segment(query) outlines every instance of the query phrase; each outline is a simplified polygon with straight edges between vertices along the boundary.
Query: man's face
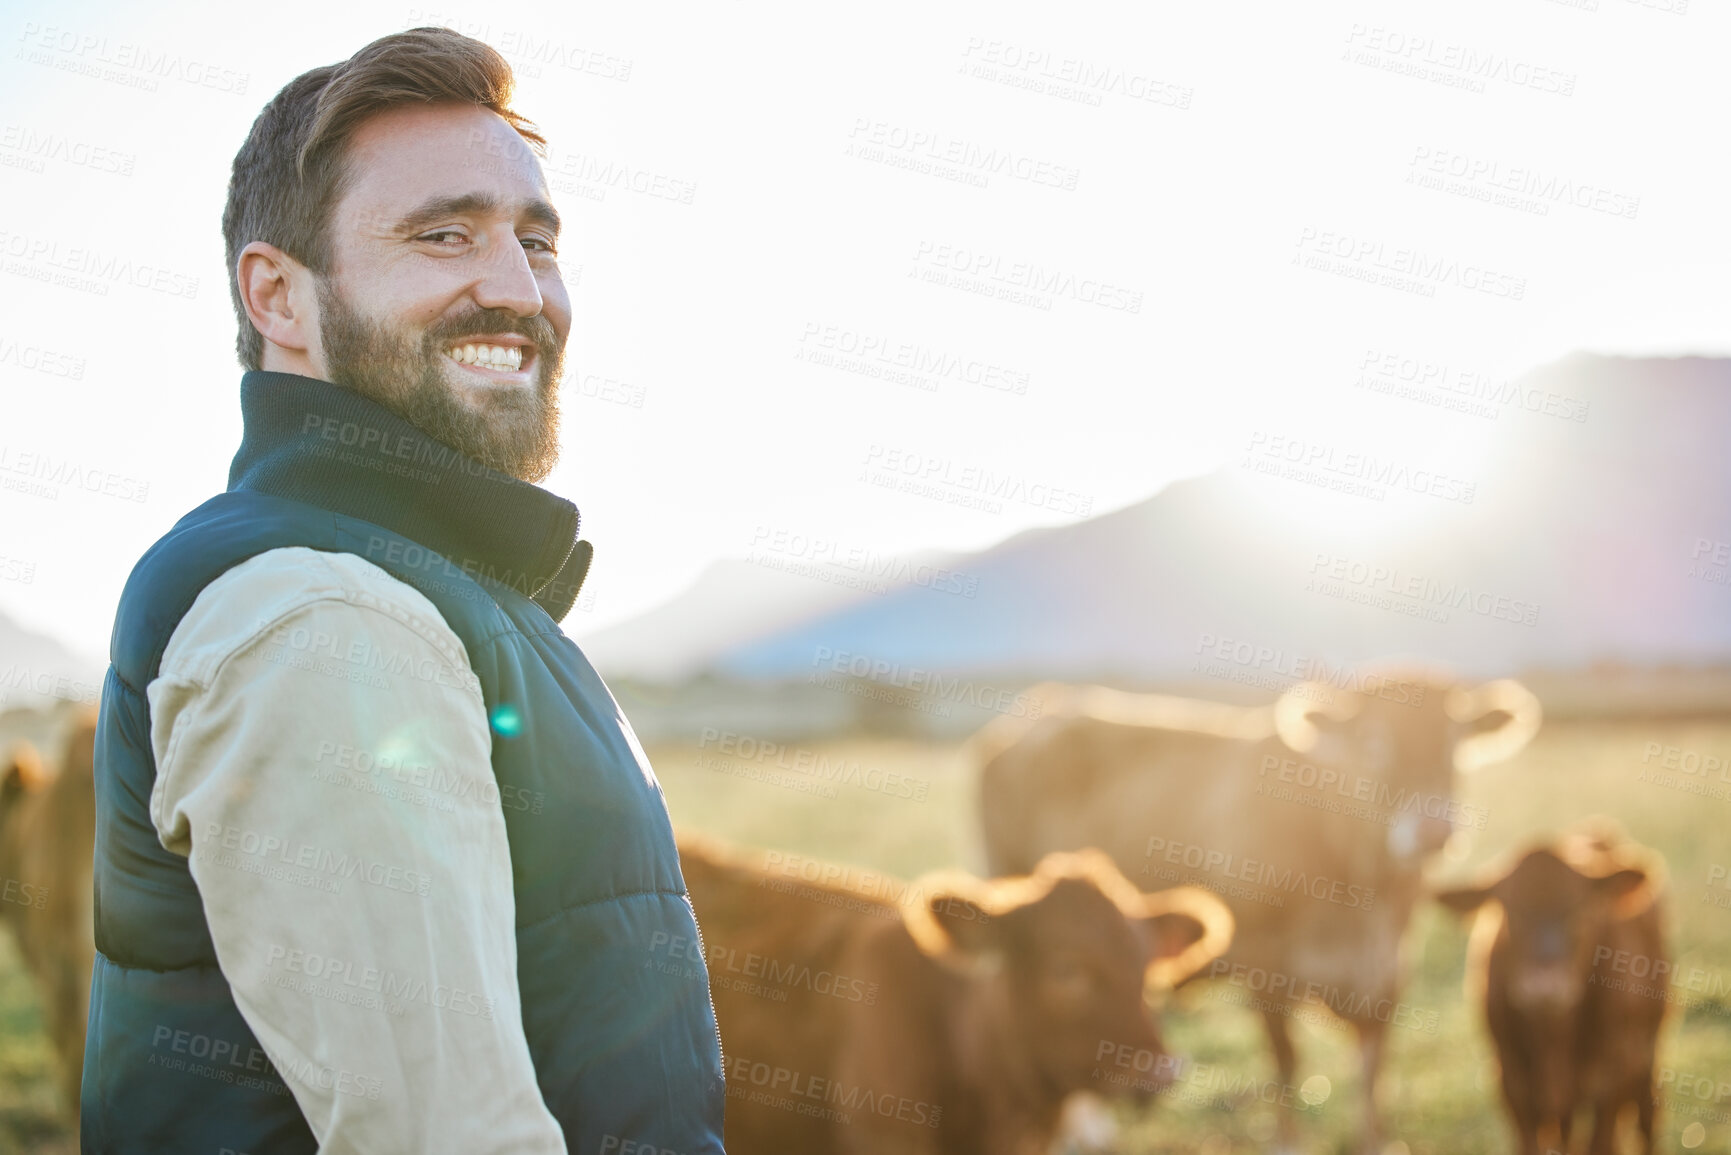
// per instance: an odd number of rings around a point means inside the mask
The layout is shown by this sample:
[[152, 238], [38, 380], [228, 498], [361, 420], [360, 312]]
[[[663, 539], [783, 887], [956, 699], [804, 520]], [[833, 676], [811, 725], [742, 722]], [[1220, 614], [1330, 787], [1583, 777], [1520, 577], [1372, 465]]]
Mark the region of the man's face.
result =
[[325, 377], [389, 408], [427, 434], [501, 472], [533, 483], [546, 477], [557, 458], [557, 390], [572, 313], [555, 255], [558, 229], [540, 169], [527, 143], [502, 118], [477, 106], [437, 105], [394, 108], [366, 120], [348, 142], [351, 185], [332, 213], [333, 273], [318, 281], [319, 349], [308, 352]]

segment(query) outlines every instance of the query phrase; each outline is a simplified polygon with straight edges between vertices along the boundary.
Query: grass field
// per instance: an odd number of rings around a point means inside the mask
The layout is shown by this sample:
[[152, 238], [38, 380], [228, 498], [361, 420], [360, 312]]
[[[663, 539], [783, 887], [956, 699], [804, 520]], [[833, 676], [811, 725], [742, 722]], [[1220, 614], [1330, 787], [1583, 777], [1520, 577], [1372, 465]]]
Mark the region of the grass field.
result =
[[[1673, 1010], [1661, 1043], [1660, 1063], [1685, 1079], [1731, 1080], [1731, 911], [1702, 900], [1712, 894], [1731, 902], [1731, 889], [1709, 879], [1712, 866], [1731, 866], [1731, 803], [1640, 779], [1648, 742], [1722, 755], [1731, 751], [1731, 723], [1551, 723], [1519, 758], [1464, 780], [1463, 799], [1488, 811], [1488, 824], [1450, 873], [1464, 874], [1499, 851], [1591, 813], [1614, 814], [1637, 839], [1664, 852], [1672, 875], [1668, 941], [1681, 973], [1700, 967], [1706, 985]], [[831, 798], [748, 777], [746, 764], [687, 746], [652, 747], [649, 751], [677, 822], [747, 845], [784, 849], [911, 877], [931, 868], [978, 865], [970, 769], [958, 745], [858, 738], [805, 744], [810, 750], [929, 783], [923, 801], [841, 785]], [[1384, 1092], [1393, 1151], [1422, 1155], [1472, 1155], [1512, 1150], [1497, 1091], [1491, 1051], [1478, 1019], [1460, 994], [1467, 930], [1452, 917], [1428, 906], [1421, 909], [1408, 938], [1413, 973], [1404, 998], [1411, 1006], [1438, 1012], [1437, 1030], [1393, 1029]], [[29, 981], [9, 940], [0, 942], [0, 1152], [64, 1152], [46, 1046]], [[1221, 1096], [1206, 1082], [1160, 1101], [1140, 1117], [1122, 1114], [1126, 1153], [1202, 1152], [1212, 1155], [1266, 1150], [1274, 1115], [1251, 1091]], [[1258, 1018], [1196, 984], [1181, 992], [1166, 1010], [1168, 1046], [1236, 1077], [1274, 1078]], [[1319, 1102], [1304, 1114], [1305, 1139], [1313, 1152], [1344, 1152], [1357, 1115], [1359, 1088], [1350, 1034], [1334, 1024], [1296, 1026], [1301, 1054], [1299, 1080]], [[1731, 1152], [1731, 1095], [1720, 1101], [1670, 1093], [1662, 1109], [1660, 1151]]]

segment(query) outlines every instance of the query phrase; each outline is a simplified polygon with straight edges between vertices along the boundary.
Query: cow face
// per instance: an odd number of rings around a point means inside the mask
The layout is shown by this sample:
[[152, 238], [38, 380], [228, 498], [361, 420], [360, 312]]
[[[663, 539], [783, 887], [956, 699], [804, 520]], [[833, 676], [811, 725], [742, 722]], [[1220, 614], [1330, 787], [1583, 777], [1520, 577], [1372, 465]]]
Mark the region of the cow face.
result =
[[[1172, 1081], [1176, 1071], [1143, 995], [1150, 979], [1169, 984], [1194, 974], [1226, 950], [1232, 931], [1231, 913], [1214, 895], [1191, 887], [1142, 896], [1099, 851], [1049, 855], [1032, 876], [935, 891], [924, 909], [933, 932], [920, 943], [932, 956], [965, 973], [988, 994], [995, 1029], [1007, 1051], [1027, 1057], [1043, 1084], [1060, 1092], [1152, 1093]], [[1121, 1068], [1126, 1056], [1137, 1077], [1106, 1082], [1099, 1077], [1104, 1055]]]
[[1571, 1015], [1580, 1004], [1592, 976], [1594, 952], [1620, 902], [1649, 881], [1648, 873], [1638, 868], [1623, 868], [1601, 876], [1583, 874], [1546, 847], [1527, 853], [1512, 870], [1487, 885], [1441, 891], [1436, 896], [1440, 903], [1460, 913], [1475, 910], [1494, 899], [1504, 915], [1497, 945], [1504, 955], [1503, 992], [1515, 1009], [1534, 1018], [1559, 1018]]
[[1276, 730], [1287, 746], [1343, 774], [1346, 781], [1369, 792], [1358, 797], [1398, 816], [1388, 827], [1387, 852], [1394, 861], [1413, 867], [1442, 846], [1454, 829], [1449, 812], [1457, 770], [1470, 770], [1512, 756], [1529, 741], [1540, 723], [1538, 699], [1517, 682], [1505, 679], [1466, 689], [1430, 672], [1391, 670], [1362, 676], [1359, 690], [1347, 690], [1320, 683], [1307, 683], [1289, 690], [1275, 706]]

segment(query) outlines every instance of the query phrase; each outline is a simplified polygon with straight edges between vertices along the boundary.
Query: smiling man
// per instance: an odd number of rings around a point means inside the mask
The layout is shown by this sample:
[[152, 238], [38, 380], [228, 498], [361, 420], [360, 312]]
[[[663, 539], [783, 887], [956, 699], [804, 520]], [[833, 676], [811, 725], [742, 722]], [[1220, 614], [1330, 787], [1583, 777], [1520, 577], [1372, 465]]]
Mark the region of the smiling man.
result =
[[697, 936], [660, 787], [606, 687], [557, 623], [571, 607], [590, 560], [574, 505], [538, 487], [557, 458], [557, 388], [572, 312], [557, 260], [561, 228], [536, 157], [543, 139], [510, 105], [511, 71], [493, 49], [445, 29], [421, 28], [381, 38], [344, 62], [298, 76], [265, 107], [235, 160], [223, 225], [239, 335], [244, 436], [224, 491], [185, 516], [134, 567], [117, 612], [97, 739], [96, 947], [81, 1103], [85, 1152], [597, 1152], [662, 1149], [693, 1155], [720, 1152], [724, 1084], [705, 968], [658, 965], [657, 945]]

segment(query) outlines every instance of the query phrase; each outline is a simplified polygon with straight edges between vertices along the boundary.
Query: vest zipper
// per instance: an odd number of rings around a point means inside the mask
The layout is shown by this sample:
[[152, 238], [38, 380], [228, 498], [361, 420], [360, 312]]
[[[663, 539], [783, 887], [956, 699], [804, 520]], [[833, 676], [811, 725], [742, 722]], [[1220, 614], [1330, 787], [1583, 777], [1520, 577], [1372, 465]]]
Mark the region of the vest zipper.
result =
[[550, 586], [569, 561], [574, 551], [579, 538], [580, 528], [580, 511], [575, 511], [571, 542], [560, 562], [542, 585], [529, 593], [532, 600]]

